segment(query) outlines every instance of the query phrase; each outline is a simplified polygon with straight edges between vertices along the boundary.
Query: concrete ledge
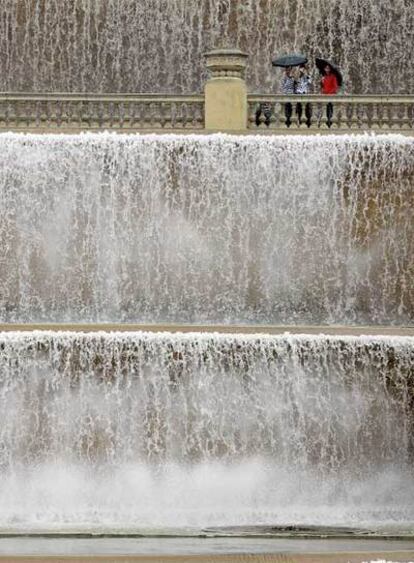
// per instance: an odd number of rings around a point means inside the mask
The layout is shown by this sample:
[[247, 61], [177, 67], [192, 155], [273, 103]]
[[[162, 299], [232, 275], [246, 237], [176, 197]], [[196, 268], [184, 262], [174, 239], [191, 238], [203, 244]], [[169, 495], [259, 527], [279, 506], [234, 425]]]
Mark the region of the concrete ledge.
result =
[[382, 562], [414, 563], [414, 550], [396, 551], [337, 552], [327, 553], [297, 553], [293, 552], [267, 553], [250, 553], [190, 555], [185, 554], [175, 555], [155, 555], [151, 554], [135, 555], [87, 555], [27, 555], [23, 556], [15, 555], [0, 555], [0, 561], [20, 563], [30, 563], [44, 561], [48, 563], [79, 563], [87, 561], [105, 563], [149, 562], [154, 563], [168, 562], [225, 563], [265, 563], [270, 562], [293, 563], [369, 563], [373, 561]]
[[178, 563], [182, 562], [209, 563], [291, 563], [368, 563], [375, 561], [379, 563], [383, 562], [414, 563], [414, 551], [405, 552], [381, 552], [316, 554], [294, 554], [290, 553], [270, 554], [250, 554], [212, 555], [164, 555], [160, 556], [152, 555], [124, 556], [120, 555], [112, 556], [93, 556], [88, 555], [76, 556], [41, 556], [37, 555], [29, 556], [0, 556], [0, 561], [19, 563], [45, 562], [50, 563], [81, 563], [85, 562], [108, 563], [122, 563], [143, 562], [154, 563], [171, 562]]
[[85, 133], [112, 133], [128, 135], [135, 134], [146, 135], [150, 134], [163, 135], [213, 135], [219, 133], [231, 135], [258, 136], [317, 136], [350, 135], [371, 136], [402, 135], [408, 137], [414, 136], [414, 130], [391, 129], [385, 130], [318, 128], [319, 129], [287, 128], [253, 128], [236, 130], [220, 129], [189, 128], [166, 128], [162, 129], [152, 128], [123, 128], [75, 127], [71, 128], [65, 127], [60, 128], [54, 127], [3, 127], [0, 123], [0, 133], [44, 134], [53, 135], [57, 134], [64, 135], [71, 135]]
[[215, 333], [213, 332], [232, 334], [236, 333], [245, 334], [282, 334], [286, 333], [301, 334], [347, 335], [356, 336], [364, 335], [405, 336], [414, 337], [414, 327], [382, 326], [356, 326], [334, 325], [224, 325], [178, 324], [138, 324], [116, 323], [29, 323], [25, 324], [4, 323], [0, 325], [0, 332], [21, 331], [59, 331], [92, 332], [102, 331], [109, 332], [122, 332], [131, 331], [185, 333], [194, 332]]

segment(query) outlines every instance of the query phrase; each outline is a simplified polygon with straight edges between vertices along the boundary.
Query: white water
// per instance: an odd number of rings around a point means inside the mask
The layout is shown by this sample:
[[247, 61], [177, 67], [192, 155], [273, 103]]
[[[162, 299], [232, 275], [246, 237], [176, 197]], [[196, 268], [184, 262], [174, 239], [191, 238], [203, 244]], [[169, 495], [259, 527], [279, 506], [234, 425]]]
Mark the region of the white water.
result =
[[322, 323], [411, 324], [414, 320], [414, 297], [411, 286], [414, 273], [414, 223], [413, 218], [414, 140], [397, 136], [366, 136], [316, 137], [154, 136], [95, 134], [71, 136], [1, 134], [0, 140], [0, 322], [68, 321]]
[[414, 15], [412, 0], [138, 0], [45, 0], [0, 0], [0, 90], [12, 91], [167, 92], [187, 92], [201, 91], [205, 73], [204, 53], [211, 48], [224, 45], [240, 47], [249, 54], [248, 84], [251, 91], [274, 92], [277, 88], [281, 73], [271, 67], [271, 60], [278, 54], [295, 51], [330, 59], [339, 65], [344, 74], [346, 91], [352, 93], [396, 93], [407, 94], [414, 89], [414, 45], [412, 38]]
[[0, 525], [4, 529], [147, 531], [247, 524], [343, 524], [361, 527], [406, 526], [414, 521], [412, 380], [413, 338], [379, 337], [267, 336], [125, 333], [13, 333], [0, 334]]

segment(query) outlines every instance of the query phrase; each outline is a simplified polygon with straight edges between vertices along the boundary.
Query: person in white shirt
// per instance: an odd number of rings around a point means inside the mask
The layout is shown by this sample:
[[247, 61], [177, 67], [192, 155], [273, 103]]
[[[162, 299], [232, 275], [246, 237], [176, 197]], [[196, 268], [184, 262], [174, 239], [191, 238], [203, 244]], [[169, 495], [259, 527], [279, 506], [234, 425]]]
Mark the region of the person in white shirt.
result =
[[[295, 90], [295, 94], [302, 95], [306, 95], [310, 93], [312, 84], [312, 80], [308, 70], [308, 68], [305, 64], [299, 65], [299, 75], [296, 81]], [[307, 127], [310, 127], [311, 123], [312, 113], [312, 109], [311, 105], [308, 101], [305, 105], [305, 114]], [[299, 125], [302, 122], [303, 106], [301, 102], [298, 102], [296, 106], [296, 112], [298, 119]]]
[[[282, 80], [281, 88], [283, 95], [292, 95], [296, 93], [296, 83], [294, 75], [293, 77], [292, 67], [286, 67], [284, 76]], [[287, 127], [290, 127], [291, 123], [292, 109], [292, 105], [290, 102], [286, 102], [284, 107]]]

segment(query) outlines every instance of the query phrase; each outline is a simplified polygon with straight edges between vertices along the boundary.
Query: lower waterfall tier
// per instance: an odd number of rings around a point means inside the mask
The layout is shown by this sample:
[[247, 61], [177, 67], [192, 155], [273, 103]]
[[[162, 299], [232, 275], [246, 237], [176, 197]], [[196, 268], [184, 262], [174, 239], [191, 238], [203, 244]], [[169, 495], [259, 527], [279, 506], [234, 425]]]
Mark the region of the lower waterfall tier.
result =
[[414, 522], [413, 412], [414, 398], [414, 339], [410, 337], [353, 337], [190, 334], [17, 332], [0, 334], [0, 530], [71, 529], [145, 530], [215, 526], [304, 524], [368, 526], [375, 529], [385, 526], [407, 527]]
[[277, 137], [116, 135], [96, 134], [69, 136], [0, 134], [0, 322], [132, 322], [313, 324], [414, 324], [414, 221], [412, 203], [414, 196], [414, 140], [397, 136]]

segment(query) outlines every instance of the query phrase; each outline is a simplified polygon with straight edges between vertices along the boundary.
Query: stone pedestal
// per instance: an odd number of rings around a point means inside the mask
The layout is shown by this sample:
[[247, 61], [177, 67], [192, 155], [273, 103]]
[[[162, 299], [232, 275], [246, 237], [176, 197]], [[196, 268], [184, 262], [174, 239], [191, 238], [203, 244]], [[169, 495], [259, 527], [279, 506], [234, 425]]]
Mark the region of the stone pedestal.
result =
[[247, 128], [247, 90], [245, 80], [245, 71], [247, 60], [247, 55], [238, 49], [221, 49], [206, 53], [206, 64], [210, 74], [205, 86], [205, 128], [210, 130], [225, 131], [243, 130]]

